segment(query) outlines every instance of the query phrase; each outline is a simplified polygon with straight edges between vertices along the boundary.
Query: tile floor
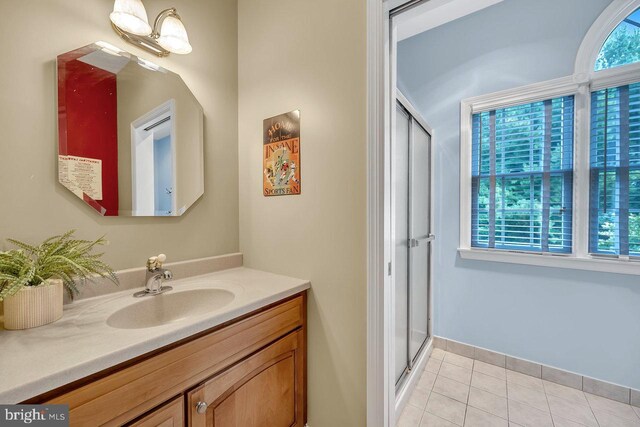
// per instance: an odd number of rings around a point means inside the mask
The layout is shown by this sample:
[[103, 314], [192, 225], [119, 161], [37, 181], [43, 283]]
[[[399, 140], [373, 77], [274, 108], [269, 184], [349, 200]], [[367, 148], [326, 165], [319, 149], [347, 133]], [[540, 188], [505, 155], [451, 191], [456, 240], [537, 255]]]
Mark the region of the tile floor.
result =
[[434, 349], [422, 375], [398, 422], [397, 427], [445, 427], [449, 426], [482, 427], [502, 426], [507, 427], [640, 427], [640, 408], [624, 404], [516, 372], [474, 360], [438, 349]]

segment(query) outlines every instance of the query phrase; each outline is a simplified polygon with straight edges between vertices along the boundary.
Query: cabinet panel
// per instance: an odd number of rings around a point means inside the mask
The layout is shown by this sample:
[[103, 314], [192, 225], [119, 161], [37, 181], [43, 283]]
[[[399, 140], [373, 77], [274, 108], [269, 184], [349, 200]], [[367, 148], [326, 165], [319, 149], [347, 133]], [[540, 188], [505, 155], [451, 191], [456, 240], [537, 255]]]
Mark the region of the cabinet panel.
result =
[[131, 424], [129, 427], [184, 427], [184, 398], [182, 395], [160, 407], [138, 421]]
[[297, 328], [304, 330], [306, 318], [306, 296], [302, 294], [292, 299], [200, 336], [87, 384], [45, 400], [40, 403], [67, 404], [70, 408], [70, 426], [120, 426], [141, 415], [180, 393], [207, 379]]
[[193, 427], [281, 427], [304, 426], [304, 399], [304, 334], [299, 331], [290, 334], [201, 385], [189, 393], [187, 398], [189, 419], [189, 425]]

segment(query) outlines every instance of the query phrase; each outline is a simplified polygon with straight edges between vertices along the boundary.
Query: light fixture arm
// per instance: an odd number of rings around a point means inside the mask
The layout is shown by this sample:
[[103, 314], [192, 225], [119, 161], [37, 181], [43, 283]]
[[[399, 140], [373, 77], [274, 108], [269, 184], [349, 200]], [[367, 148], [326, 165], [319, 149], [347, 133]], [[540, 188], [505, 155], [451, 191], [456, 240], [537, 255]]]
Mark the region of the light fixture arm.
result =
[[111, 24], [113, 29], [121, 38], [130, 43], [135, 45], [140, 48], [159, 57], [167, 57], [171, 52], [161, 46], [158, 41], [163, 22], [168, 17], [174, 17], [181, 21], [181, 19], [177, 12], [176, 8], [169, 8], [160, 12], [155, 19], [151, 34], [147, 36], [134, 34], [127, 31], [121, 28], [112, 21]]
[[176, 8], [169, 8], [160, 12], [156, 18], [155, 18], [153, 27], [152, 32], [150, 36], [155, 39], [158, 39], [160, 35], [160, 30], [163, 22], [167, 17], [171, 16], [176, 18], [181, 19], [177, 12]]

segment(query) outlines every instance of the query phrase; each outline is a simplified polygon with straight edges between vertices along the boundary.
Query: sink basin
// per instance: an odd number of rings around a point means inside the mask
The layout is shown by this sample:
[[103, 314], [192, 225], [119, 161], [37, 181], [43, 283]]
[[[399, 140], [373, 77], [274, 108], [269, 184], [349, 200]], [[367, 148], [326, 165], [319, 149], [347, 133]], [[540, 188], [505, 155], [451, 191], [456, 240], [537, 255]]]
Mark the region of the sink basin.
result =
[[164, 325], [217, 310], [229, 304], [234, 300], [235, 296], [232, 292], [222, 289], [198, 289], [177, 292], [173, 291], [155, 296], [149, 296], [138, 302], [121, 309], [109, 316], [106, 322], [109, 326], [120, 329], [140, 329]]

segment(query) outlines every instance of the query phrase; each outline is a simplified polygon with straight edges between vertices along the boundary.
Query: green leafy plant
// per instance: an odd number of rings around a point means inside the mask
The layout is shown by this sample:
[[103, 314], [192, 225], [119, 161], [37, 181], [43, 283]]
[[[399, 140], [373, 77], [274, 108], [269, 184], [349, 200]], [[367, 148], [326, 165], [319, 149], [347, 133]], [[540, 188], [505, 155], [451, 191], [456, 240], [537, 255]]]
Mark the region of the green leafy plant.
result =
[[93, 253], [95, 248], [108, 242], [102, 237], [94, 241], [73, 239], [74, 229], [64, 234], [49, 238], [36, 247], [14, 239], [6, 239], [12, 244], [18, 248], [0, 253], [0, 301], [15, 294], [24, 287], [42, 285], [47, 279], [61, 279], [71, 298], [79, 292], [76, 280], [90, 280], [96, 277], [102, 277], [108, 279], [117, 285], [118, 279], [113, 269], [101, 260], [103, 253]]

